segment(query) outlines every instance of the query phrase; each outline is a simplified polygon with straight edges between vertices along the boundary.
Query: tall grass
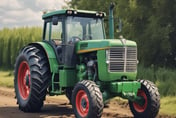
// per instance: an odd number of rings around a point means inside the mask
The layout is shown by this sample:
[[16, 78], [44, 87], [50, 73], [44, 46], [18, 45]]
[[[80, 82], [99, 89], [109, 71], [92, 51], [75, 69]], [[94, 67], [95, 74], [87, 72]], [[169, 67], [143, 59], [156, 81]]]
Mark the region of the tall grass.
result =
[[30, 27], [32, 28], [27, 27], [23, 27], [21, 28], [17, 28], [11, 29], [5, 28], [1, 30], [0, 31], [0, 68], [11, 69], [12, 69], [15, 62], [15, 59], [20, 49], [24, 46], [31, 42], [41, 41], [42, 32], [42, 28], [38, 27]]
[[138, 68], [138, 78], [141, 79], [145, 79], [153, 81], [158, 87], [159, 89], [159, 93], [160, 91], [161, 96], [176, 96], [176, 68], [175, 70], [171, 69], [163, 68], [155, 68], [152, 66], [148, 68], [143, 67], [145, 66], [140, 65]]

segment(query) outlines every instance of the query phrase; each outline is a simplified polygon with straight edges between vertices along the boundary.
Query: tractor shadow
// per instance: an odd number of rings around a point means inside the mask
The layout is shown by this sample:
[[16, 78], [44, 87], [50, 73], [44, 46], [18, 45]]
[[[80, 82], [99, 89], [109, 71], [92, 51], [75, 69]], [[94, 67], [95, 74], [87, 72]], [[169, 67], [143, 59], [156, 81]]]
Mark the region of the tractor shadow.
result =
[[46, 106], [45, 104], [43, 108], [42, 108], [40, 112], [32, 113], [26, 113], [19, 110], [17, 106], [13, 106], [1, 107], [0, 105], [0, 118], [10, 118], [14, 117], [19, 118], [75, 118], [75, 117], [73, 113], [73, 108], [72, 110], [71, 105], [61, 105], [47, 104]]
[[65, 104], [61, 105], [63, 104], [57, 105], [53, 105], [55, 104], [51, 105], [45, 105], [41, 111], [40, 113], [40, 117], [43, 118], [42, 116], [46, 115], [47, 116], [51, 116], [54, 117], [52, 116], [65, 117], [74, 117], [74, 113], [72, 108], [71, 105], [63, 105]]
[[[46, 104], [41, 110], [40, 112], [32, 113], [27, 113], [23, 112], [18, 109], [18, 106], [11, 106], [1, 107], [0, 105], [0, 118], [14, 118], [12, 117], [19, 118], [75, 118], [72, 107], [70, 106], [72, 105], [67, 105], [61, 104], [57, 105], [53, 104]], [[124, 116], [123, 116], [119, 114], [103, 113], [102, 118], [132, 118], [134, 117]]]

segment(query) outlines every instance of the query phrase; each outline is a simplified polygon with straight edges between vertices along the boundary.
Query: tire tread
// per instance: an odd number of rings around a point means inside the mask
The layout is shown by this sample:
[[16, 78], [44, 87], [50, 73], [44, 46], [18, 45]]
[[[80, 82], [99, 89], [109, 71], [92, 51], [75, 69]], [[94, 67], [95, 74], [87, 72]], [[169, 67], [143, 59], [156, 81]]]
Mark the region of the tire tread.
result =
[[155, 118], [157, 115], [159, 111], [160, 105], [160, 95], [158, 91], [158, 89], [154, 83], [148, 80], [138, 80], [138, 82], [140, 82], [142, 87], [147, 89], [149, 97], [150, 97], [150, 104], [148, 106], [150, 107], [146, 108], [146, 109], [143, 113], [139, 113], [135, 110], [133, 106], [133, 102], [129, 101], [130, 108], [135, 118], [139, 118], [143, 117], [146, 118], [144, 117], [151, 118]]
[[[44, 52], [40, 49], [34, 46], [27, 46], [23, 48], [16, 60], [15, 69], [15, 77], [14, 81], [15, 91], [17, 98], [17, 102], [19, 105], [19, 109], [25, 112], [35, 112], [40, 111], [40, 110], [43, 105], [43, 101], [45, 100], [45, 95], [46, 97], [47, 90], [50, 80], [51, 75], [50, 72], [49, 67], [49, 63], [47, 57]], [[26, 57], [25, 58], [29, 65], [31, 74], [31, 85], [32, 83], [31, 94], [27, 102], [25, 105], [21, 105], [20, 102], [21, 99], [19, 98], [20, 96], [18, 92], [17, 86], [18, 66], [17, 68], [20, 58], [24, 57]]]
[[[73, 94], [75, 90], [76, 91], [75, 89], [77, 89], [77, 86], [84, 86], [89, 91], [90, 95], [90, 97], [92, 101], [94, 104], [92, 104], [92, 108], [90, 109], [93, 109], [93, 113], [88, 117], [96, 118], [100, 118], [102, 114], [104, 106], [103, 101], [102, 94], [100, 90], [96, 84], [92, 81], [88, 80], [83, 80], [79, 82], [78, 82], [73, 90]], [[71, 102], [74, 103], [74, 101]], [[73, 95], [72, 98], [74, 97]], [[74, 109], [75, 111], [75, 108]]]

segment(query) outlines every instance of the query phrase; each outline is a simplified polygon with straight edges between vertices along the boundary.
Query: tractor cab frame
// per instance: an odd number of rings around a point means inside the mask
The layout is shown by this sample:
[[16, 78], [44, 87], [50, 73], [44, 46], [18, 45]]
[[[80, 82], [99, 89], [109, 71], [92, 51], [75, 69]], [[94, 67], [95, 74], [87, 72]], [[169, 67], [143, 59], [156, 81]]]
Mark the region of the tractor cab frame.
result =
[[104, 28], [103, 18], [106, 14], [102, 12], [98, 13], [90, 13], [84, 14], [85, 11], [79, 10], [66, 10], [64, 15], [61, 12], [59, 16], [58, 13], [57, 13], [51, 17], [47, 15], [43, 15], [44, 23], [43, 37], [43, 41], [48, 42], [54, 49], [57, 59], [59, 66], [63, 65], [72, 68], [74, 68], [76, 64], [75, 47], [75, 43], [79, 41], [86, 40], [91, 40], [95, 39], [102, 40], [106, 38]]

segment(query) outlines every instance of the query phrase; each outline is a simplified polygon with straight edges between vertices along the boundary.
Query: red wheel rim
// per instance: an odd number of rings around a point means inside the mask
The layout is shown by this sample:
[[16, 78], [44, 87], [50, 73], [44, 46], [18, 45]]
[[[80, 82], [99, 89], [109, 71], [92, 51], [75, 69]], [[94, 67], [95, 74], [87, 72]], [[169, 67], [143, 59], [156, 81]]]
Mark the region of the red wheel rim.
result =
[[18, 70], [18, 87], [20, 95], [24, 100], [28, 98], [30, 91], [30, 86], [31, 82], [30, 77], [30, 70], [28, 65], [26, 61], [22, 61], [24, 62], [21, 62]]
[[89, 102], [88, 97], [85, 91], [83, 90], [79, 90], [76, 96], [76, 106], [77, 110], [81, 117], [86, 117], [89, 111]]
[[138, 112], [144, 112], [147, 107], [148, 102], [147, 97], [144, 91], [143, 90], [139, 90], [137, 94], [137, 96], [139, 96], [143, 97], [144, 101], [145, 101], [143, 105], [139, 105], [139, 104], [135, 102], [133, 103], [134, 109]]

